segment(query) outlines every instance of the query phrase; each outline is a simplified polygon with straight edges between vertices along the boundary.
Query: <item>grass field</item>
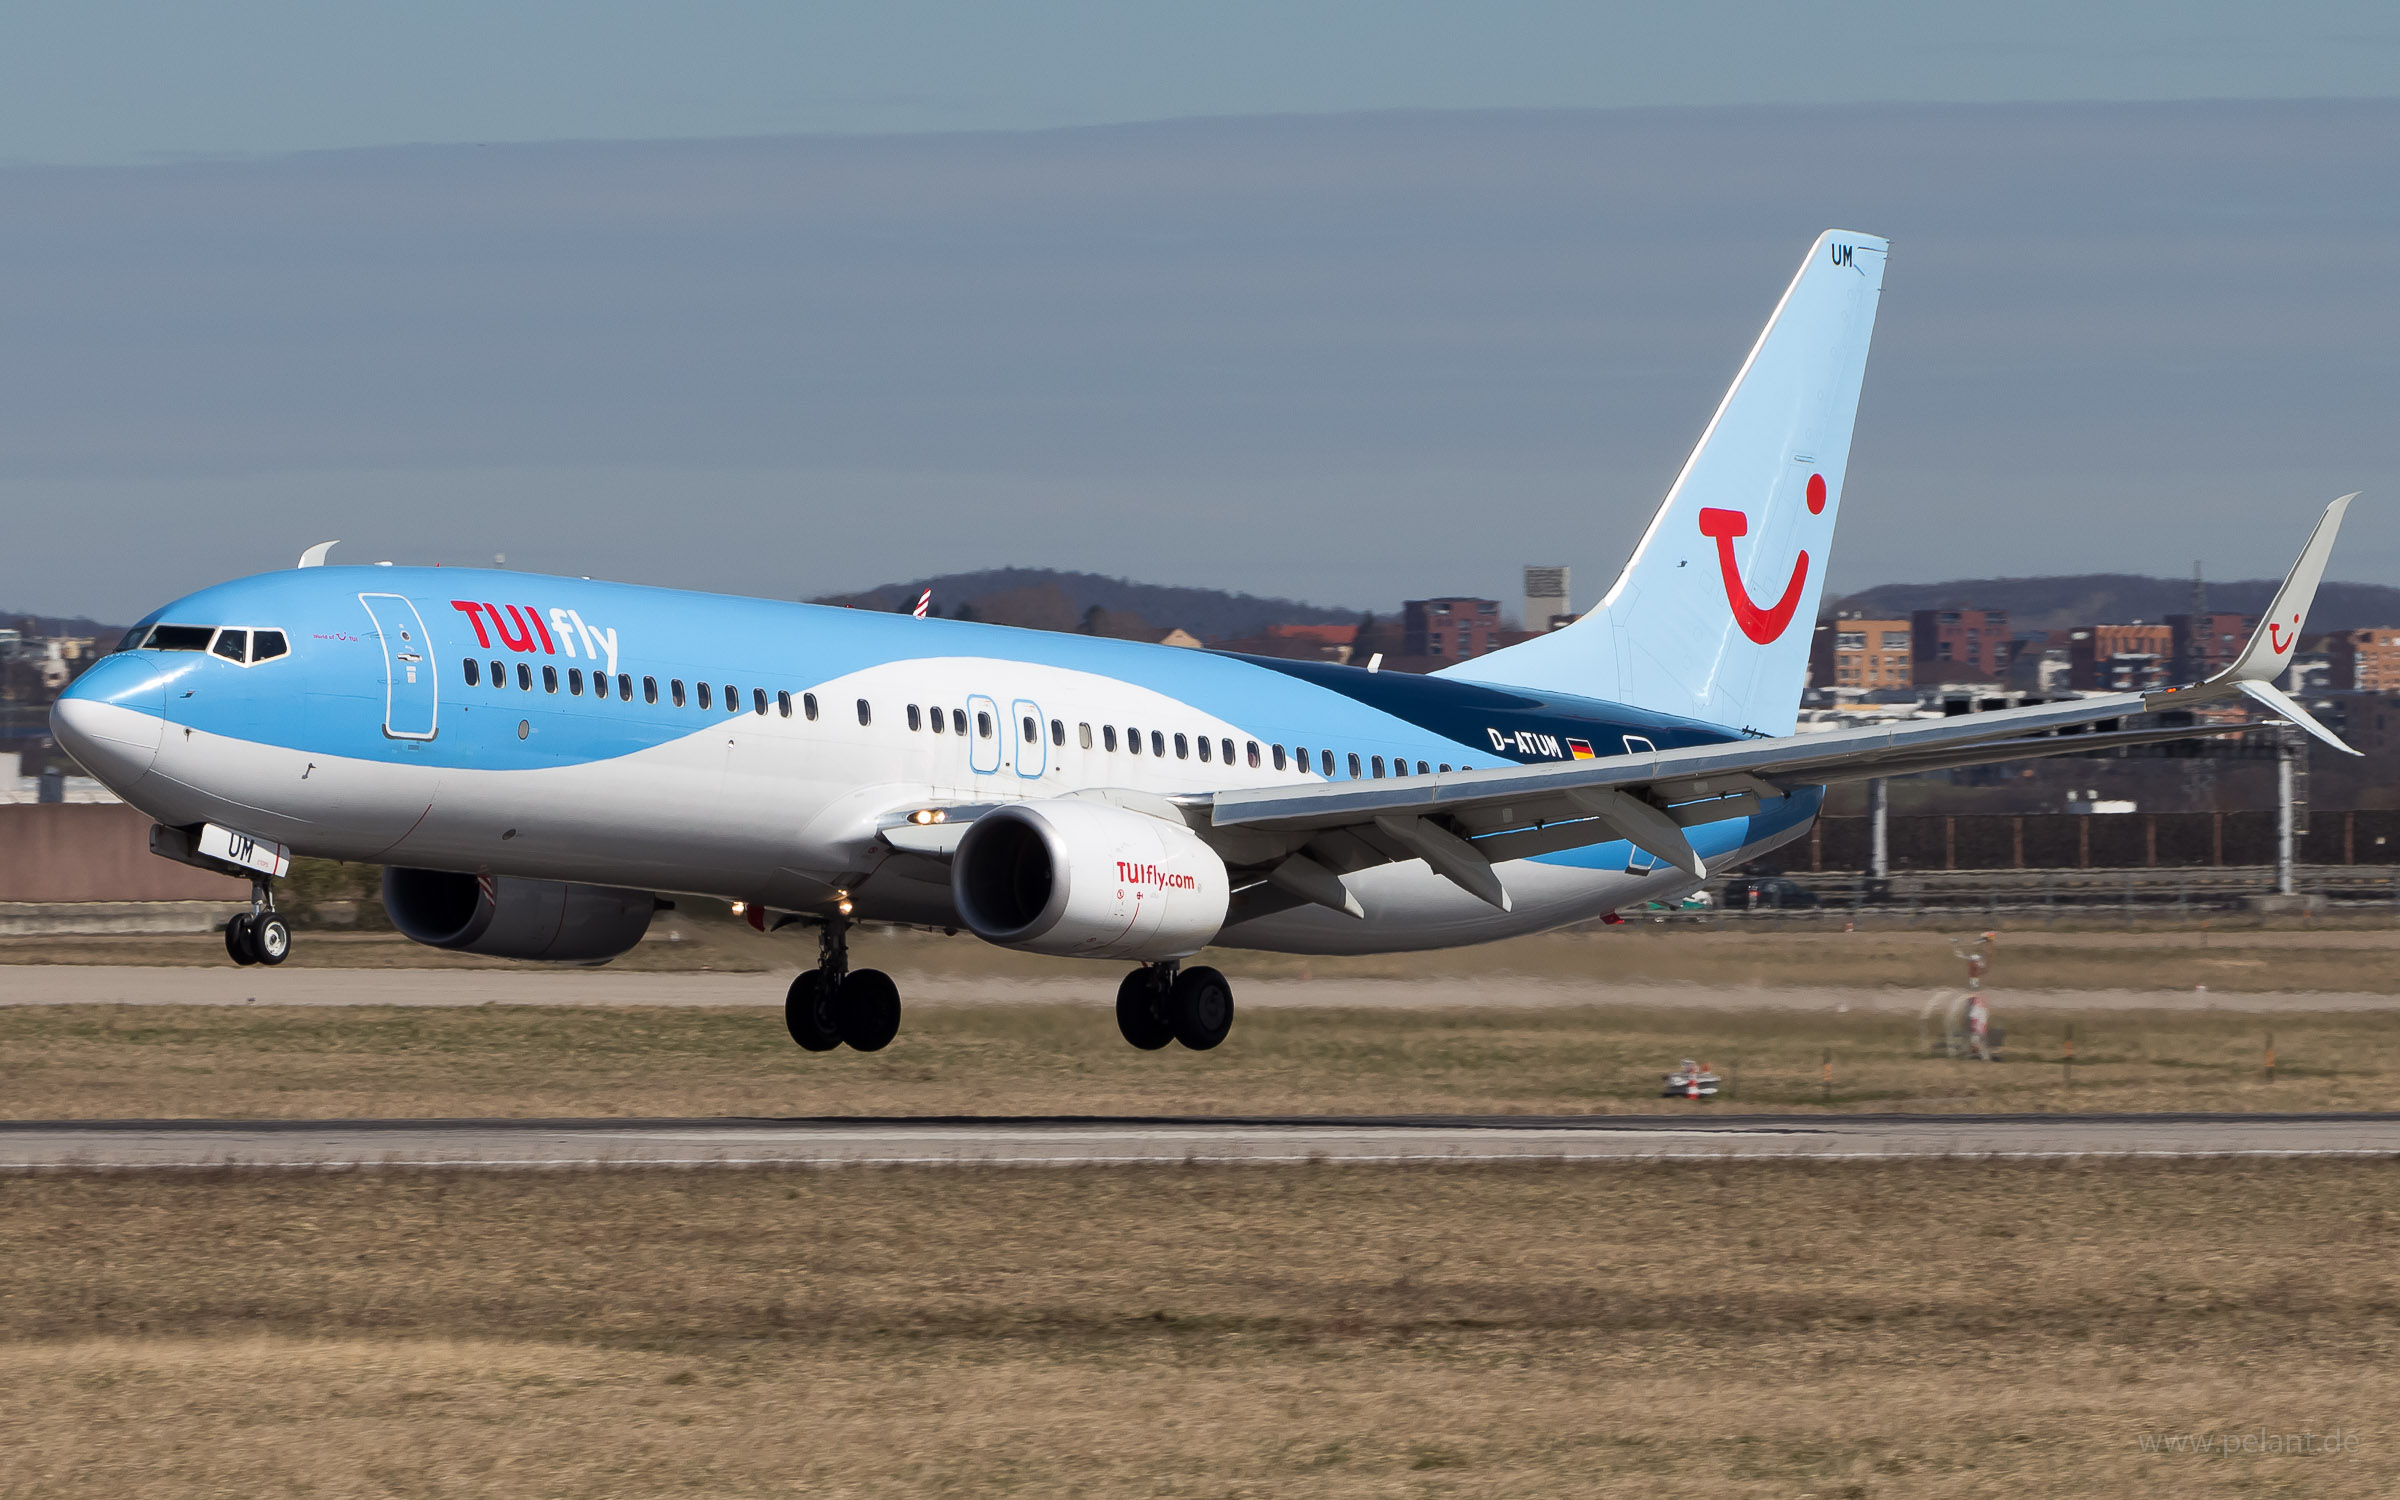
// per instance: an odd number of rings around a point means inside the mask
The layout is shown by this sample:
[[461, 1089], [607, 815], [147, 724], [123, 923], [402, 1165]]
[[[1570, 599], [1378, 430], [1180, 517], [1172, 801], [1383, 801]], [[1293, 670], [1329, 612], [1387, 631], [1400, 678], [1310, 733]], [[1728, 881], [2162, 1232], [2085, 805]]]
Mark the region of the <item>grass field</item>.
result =
[[[1631, 1008], [1250, 1010], [1218, 1051], [1139, 1053], [1123, 1044], [1107, 1011], [1091, 1006], [1018, 1005], [920, 1009], [884, 1053], [801, 1053], [768, 1008], [0, 1007], [0, 1115], [9, 1118], [1024, 1114], [1617, 1113], [1674, 1110], [2090, 1111], [2400, 1109], [2400, 1010], [2258, 1017], [2208, 1010], [2039, 1011], [2010, 1018], [2009, 1048], [1998, 1065], [1926, 1055], [1921, 1024], [1910, 1014]], [[1712, 1107], [1659, 1099], [1660, 1075], [1687, 1055], [1730, 1075], [1730, 1096]], [[2265, 1076], [2266, 1027], [2272, 1027], [2277, 1074]], [[2063, 1059], [2068, 1027], [2076, 1037], [2072, 1081]]]
[[[0, 1182], [0, 1496], [847, 1495], [1743, 1496], [2306, 1495], [2391, 1493], [2398, 1485], [2400, 1207], [2386, 1163], [2307, 1162], [945, 1171], [57, 1175]], [[2146, 1453], [2158, 1435], [2307, 1433], [2356, 1441], [2333, 1455]]]

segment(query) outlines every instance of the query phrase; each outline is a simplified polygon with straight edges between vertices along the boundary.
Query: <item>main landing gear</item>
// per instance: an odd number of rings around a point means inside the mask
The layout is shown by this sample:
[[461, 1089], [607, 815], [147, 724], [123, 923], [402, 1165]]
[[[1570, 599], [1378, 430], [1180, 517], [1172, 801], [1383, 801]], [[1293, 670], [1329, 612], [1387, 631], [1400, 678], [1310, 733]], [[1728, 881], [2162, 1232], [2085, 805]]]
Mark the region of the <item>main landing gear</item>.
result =
[[274, 909], [271, 882], [264, 877], [254, 876], [252, 880], [252, 910], [229, 918], [223, 929], [228, 956], [238, 965], [280, 965], [289, 955], [292, 938], [288, 925]]
[[1192, 1050], [1209, 1051], [1224, 1041], [1232, 1026], [1234, 1008], [1228, 981], [1221, 972], [1206, 966], [1183, 967], [1173, 960], [1132, 970], [1119, 985], [1116, 1007], [1118, 1025], [1126, 1041], [1143, 1050], [1160, 1050], [1173, 1040]]
[[828, 1051], [845, 1044], [860, 1052], [877, 1052], [893, 1041], [900, 1023], [901, 1006], [897, 988], [888, 975], [875, 969], [851, 971], [847, 967], [846, 918], [838, 915], [826, 921], [821, 938], [819, 967], [801, 972], [787, 991], [786, 1024], [794, 1042], [812, 1052]]

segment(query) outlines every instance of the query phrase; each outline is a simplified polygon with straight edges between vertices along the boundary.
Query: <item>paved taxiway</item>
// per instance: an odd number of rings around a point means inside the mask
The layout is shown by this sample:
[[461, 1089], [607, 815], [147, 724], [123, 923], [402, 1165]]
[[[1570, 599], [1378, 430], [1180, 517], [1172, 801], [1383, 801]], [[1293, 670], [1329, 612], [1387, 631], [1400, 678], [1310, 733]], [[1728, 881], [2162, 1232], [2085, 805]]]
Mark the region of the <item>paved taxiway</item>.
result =
[[295, 1168], [399, 1166], [497, 1169], [629, 1166], [833, 1166], [852, 1165], [1049, 1166], [1203, 1163], [1339, 1163], [1977, 1157], [2400, 1155], [2400, 1114], [2266, 1116], [1822, 1116], [1175, 1119], [461, 1120], [0, 1122], [0, 1171], [245, 1166]]
[[[794, 970], [766, 973], [484, 969], [149, 967], [129, 965], [0, 965], [0, 1007], [86, 1004], [467, 1007], [484, 1005], [722, 1007], [779, 1007]], [[1236, 978], [1237, 1001], [1243, 1008], [1370, 1008], [1634, 1006], [1688, 1009], [1841, 1010], [1917, 1014], [1929, 998], [1927, 988], [1807, 986], [1772, 987], [1558, 978], [1496, 972], [1468, 985], [1439, 981], [1321, 977]], [[2258, 992], [2110, 989], [2051, 991], [2013, 989], [1995, 991], [2008, 1009], [2223, 1009], [2264, 1014], [2388, 1010], [2400, 1007], [2400, 995], [2368, 992]], [[1030, 978], [895, 970], [906, 1005], [929, 1007], [1038, 1004], [1113, 1005], [1114, 972]]]

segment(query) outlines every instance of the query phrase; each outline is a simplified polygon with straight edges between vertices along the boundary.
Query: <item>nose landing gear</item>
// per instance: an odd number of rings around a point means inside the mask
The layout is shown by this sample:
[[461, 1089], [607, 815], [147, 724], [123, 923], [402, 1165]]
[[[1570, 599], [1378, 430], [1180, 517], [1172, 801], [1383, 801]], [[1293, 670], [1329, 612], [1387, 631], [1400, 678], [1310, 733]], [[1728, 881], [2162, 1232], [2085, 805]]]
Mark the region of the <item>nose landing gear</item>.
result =
[[280, 965], [289, 955], [292, 940], [289, 926], [274, 909], [271, 882], [264, 877], [254, 877], [252, 881], [252, 910], [229, 918], [223, 929], [228, 956], [238, 965]]
[[1172, 1040], [1196, 1052], [1210, 1050], [1222, 1043], [1230, 1032], [1234, 1009], [1229, 983], [1221, 972], [1207, 966], [1184, 967], [1171, 959], [1131, 971], [1119, 985], [1116, 1012], [1121, 1035], [1132, 1045], [1147, 1052], [1162, 1049]]
[[801, 972], [787, 991], [786, 1024], [794, 1043], [811, 1052], [829, 1051], [845, 1044], [860, 1052], [877, 1052], [894, 1040], [900, 1023], [901, 1005], [896, 985], [882, 970], [847, 970], [847, 918], [838, 914], [826, 921], [821, 938], [819, 967]]

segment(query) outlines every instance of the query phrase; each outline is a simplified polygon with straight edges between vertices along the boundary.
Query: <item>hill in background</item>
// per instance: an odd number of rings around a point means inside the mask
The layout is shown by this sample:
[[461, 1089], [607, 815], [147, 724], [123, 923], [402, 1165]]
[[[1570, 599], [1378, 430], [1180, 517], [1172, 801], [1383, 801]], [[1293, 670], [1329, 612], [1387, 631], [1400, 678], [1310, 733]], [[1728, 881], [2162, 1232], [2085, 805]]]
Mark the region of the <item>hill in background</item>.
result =
[[1010, 567], [889, 584], [861, 592], [820, 598], [811, 602], [882, 611], [906, 611], [927, 588], [932, 589], [934, 610], [942, 616], [1061, 631], [1083, 630], [1088, 622], [1095, 634], [1151, 640], [1178, 628], [1209, 642], [1255, 636], [1272, 624], [1346, 624], [1358, 622], [1361, 612], [1211, 589], [1144, 584], [1082, 572]]
[[[1925, 584], [1888, 584], [1862, 590], [1828, 604], [1825, 611], [1854, 611], [1872, 618], [1901, 618], [1916, 610], [1953, 607], [2007, 609], [2013, 629], [2046, 630], [2091, 623], [2159, 622], [2168, 614], [2191, 611], [2191, 580], [2112, 574], [2083, 575], [1957, 580]], [[2310, 632], [2400, 625], [2400, 587], [2327, 581], [2321, 585], [2307, 623]], [[2280, 580], [2209, 581], [2206, 599], [2211, 610], [2255, 614], [2266, 608]]]

